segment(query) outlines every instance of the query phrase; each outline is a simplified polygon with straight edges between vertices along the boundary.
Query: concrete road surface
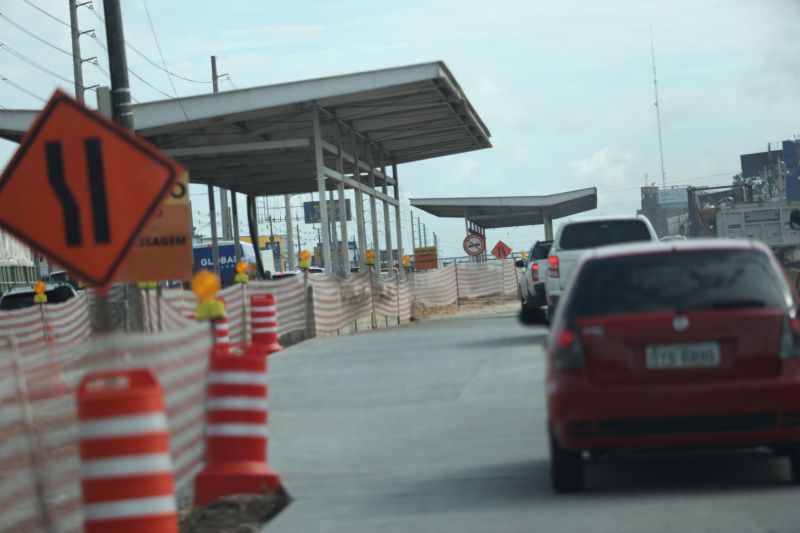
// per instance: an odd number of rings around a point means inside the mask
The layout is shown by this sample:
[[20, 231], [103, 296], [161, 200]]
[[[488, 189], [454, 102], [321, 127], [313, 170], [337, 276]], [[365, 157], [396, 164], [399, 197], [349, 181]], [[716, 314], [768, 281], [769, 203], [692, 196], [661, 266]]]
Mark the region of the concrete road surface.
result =
[[280, 473], [295, 501], [264, 530], [277, 533], [347, 532], [352, 533], [632, 532], [800, 532], [800, 490], [789, 484], [787, 461], [764, 454], [740, 453], [659, 456], [633, 460], [595, 463], [588, 467], [588, 492], [560, 497], [550, 492], [543, 387], [543, 328], [520, 325], [513, 313], [419, 322], [406, 327], [302, 343], [271, 359], [270, 465]]

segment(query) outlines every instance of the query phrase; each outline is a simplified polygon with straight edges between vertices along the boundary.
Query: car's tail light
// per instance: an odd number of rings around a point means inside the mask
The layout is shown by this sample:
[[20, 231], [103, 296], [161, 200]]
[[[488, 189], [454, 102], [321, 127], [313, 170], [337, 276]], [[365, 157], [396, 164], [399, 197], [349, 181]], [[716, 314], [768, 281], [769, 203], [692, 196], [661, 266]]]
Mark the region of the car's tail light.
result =
[[583, 369], [585, 366], [585, 356], [579, 334], [575, 330], [568, 328], [557, 334], [555, 338], [555, 344], [553, 348], [554, 362], [554, 367], [558, 370], [570, 370]]
[[532, 281], [535, 282], [539, 281], [539, 266], [538, 264], [534, 262], [531, 266], [531, 271]]
[[558, 278], [560, 275], [559, 257], [555, 256], [550, 256], [548, 259], [549, 269], [548, 275], [553, 278]]
[[781, 329], [780, 348], [780, 356], [784, 359], [800, 357], [800, 320], [794, 314], [784, 316]]

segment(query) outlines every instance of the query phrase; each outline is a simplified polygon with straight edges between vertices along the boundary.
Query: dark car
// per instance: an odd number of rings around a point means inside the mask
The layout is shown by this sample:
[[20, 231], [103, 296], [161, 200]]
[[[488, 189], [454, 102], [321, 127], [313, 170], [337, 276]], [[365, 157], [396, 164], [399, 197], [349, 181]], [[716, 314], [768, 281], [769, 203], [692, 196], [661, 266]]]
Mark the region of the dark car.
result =
[[[36, 305], [34, 301], [35, 292], [32, 287], [12, 288], [0, 297], [0, 310], [12, 310], [19, 309]], [[47, 284], [45, 291], [48, 304], [53, 304], [66, 302], [77, 294], [75, 290], [71, 285], [65, 283], [63, 284]]]
[[766, 447], [788, 455], [792, 481], [800, 483], [800, 323], [797, 300], [773, 254], [762, 243], [721, 239], [665, 243], [624, 245], [588, 251], [580, 262], [555, 314], [548, 342], [547, 400], [553, 488], [558, 492], [574, 492], [584, 488], [584, 452], [600, 457], [606, 453], [705, 448]]

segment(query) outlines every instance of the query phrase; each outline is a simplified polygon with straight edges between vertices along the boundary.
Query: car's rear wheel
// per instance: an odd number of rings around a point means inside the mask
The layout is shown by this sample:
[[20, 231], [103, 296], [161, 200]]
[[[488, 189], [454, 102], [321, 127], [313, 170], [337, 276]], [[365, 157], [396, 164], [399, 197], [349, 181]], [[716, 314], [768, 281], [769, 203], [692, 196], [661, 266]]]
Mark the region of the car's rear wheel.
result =
[[552, 433], [550, 437], [551, 469], [551, 479], [553, 490], [557, 493], [573, 493], [582, 491], [585, 486], [584, 464], [581, 451], [569, 450], [562, 448], [558, 443]]
[[794, 484], [800, 484], [800, 445], [795, 444], [789, 449], [788, 454], [790, 461], [790, 467], [791, 479]]

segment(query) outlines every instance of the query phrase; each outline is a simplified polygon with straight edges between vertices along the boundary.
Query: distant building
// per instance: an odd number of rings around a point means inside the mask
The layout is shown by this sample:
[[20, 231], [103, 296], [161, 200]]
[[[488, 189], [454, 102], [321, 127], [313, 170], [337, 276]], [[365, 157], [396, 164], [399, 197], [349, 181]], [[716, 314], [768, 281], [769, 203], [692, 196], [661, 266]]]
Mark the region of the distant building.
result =
[[688, 195], [686, 187], [670, 188], [660, 188], [656, 186], [646, 186], [641, 188], [641, 208], [638, 213], [647, 217], [659, 237], [670, 235], [674, 225], [670, 226], [669, 220], [674, 217], [686, 214], [688, 210]]
[[40, 274], [37, 271], [33, 255], [27, 246], [5, 233], [0, 232], [0, 292], [3, 292], [9, 288], [16, 286], [30, 283], [40, 278]]

